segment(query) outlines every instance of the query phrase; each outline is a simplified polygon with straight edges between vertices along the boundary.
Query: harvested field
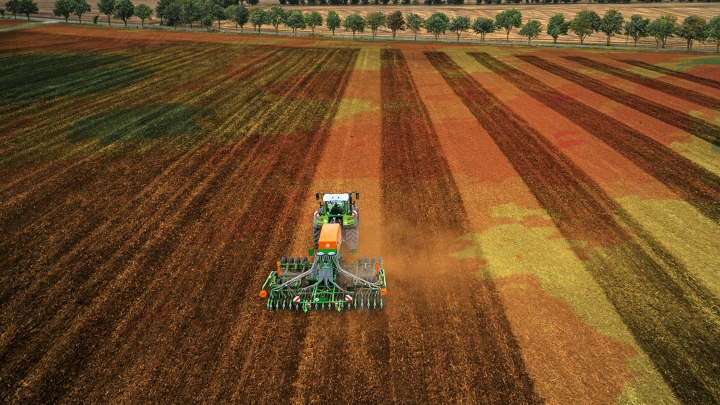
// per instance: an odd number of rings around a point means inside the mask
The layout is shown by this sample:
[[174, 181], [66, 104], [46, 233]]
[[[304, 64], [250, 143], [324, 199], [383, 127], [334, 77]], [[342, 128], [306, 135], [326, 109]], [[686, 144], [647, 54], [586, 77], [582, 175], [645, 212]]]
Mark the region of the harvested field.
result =
[[[0, 32], [0, 249], [0, 403], [180, 403], [184, 402], [293, 403], [510, 403], [515, 404], [720, 403], [720, 275], [716, 272], [720, 248], [720, 154], [715, 57], [692, 54], [604, 52], [531, 48], [377, 42], [112, 29], [59, 24]], [[349, 190], [361, 192], [360, 256], [384, 257], [389, 292], [382, 310], [270, 311], [257, 293], [279, 257], [306, 255], [311, 243], [315, 191], [339, 192]]]
[[525, 56], [518, 56], [521, 60], [534, 65], [550, 73], [554, 74], [591, 90], [612, 100], [642, 112], [654, 118], [687, 132], [716, 146], [720, 146], [720, 126], [702, 119], [694, 117], [688, 113], [681, 112], [612, 86], [585, 74], [579, 73], [561, 65], [530, 55]]

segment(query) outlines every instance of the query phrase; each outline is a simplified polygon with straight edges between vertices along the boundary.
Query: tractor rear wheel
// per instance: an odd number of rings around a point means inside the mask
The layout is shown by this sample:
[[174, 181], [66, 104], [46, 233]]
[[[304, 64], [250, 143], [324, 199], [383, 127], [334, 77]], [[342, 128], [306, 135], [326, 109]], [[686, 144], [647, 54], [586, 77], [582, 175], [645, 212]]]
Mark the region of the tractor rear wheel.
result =
[[349, 250], [354, 254], [357, 251], [359, 242], [358, 237], [358, 233], [359, 227], [353, 228], [347, 228], [343, 229], [343, 236], [346, 247]]
[[321, 233], [321, 229], [319, 228], [314, 228], [314, 243], [313, 245], [315, 249], [318, 249], [320, 233]]

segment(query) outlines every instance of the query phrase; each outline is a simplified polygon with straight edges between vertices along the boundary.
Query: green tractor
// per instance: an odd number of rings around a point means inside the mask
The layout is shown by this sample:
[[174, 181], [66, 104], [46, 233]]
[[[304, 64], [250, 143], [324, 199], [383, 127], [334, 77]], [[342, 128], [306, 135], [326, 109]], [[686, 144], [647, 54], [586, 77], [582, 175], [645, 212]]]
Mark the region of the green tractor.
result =
[[355, 254], [358, 248], [358, 239], [359, 209], [355, 205], [352, 197], [354, 193], [357, 201], [359, 198], [359, 192], [351, 192], [338, 194], [323, 193], [317, 192], [315, 196], [318, 201], [322, 199], [317, 210], [313, 213], [314, 241], [314, 246], [317, 250], [321, 230], [324, 224], [335, 223], [340, 224], [342, 233], [342, 239], [346, 249]]

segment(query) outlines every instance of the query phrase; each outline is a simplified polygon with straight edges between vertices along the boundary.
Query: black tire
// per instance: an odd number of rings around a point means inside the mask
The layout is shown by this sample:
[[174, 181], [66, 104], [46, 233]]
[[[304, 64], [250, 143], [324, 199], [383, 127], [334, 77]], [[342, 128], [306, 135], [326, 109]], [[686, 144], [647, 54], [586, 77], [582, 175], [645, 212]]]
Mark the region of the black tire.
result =
[[318, 228], [314, 228], [314, 245], [313, 245], [315, 249], [318, 249], [319, 244], [319, 240], [321, 229]]

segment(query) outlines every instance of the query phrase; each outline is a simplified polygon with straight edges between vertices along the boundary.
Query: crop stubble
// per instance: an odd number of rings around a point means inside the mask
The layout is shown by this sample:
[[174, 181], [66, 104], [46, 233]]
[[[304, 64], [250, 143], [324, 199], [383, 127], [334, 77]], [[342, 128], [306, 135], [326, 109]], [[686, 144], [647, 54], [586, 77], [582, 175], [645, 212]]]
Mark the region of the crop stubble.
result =
[[632, 72], [595, 60], [579, 56], [566, 56], [565, 59], [576, 62], [596, 70], [651, 88], [672, 96], [703, 106], [714, 109], [720, 108], [720, 100], [694, 91], [659, 80], [642, 76], [642, 75]]
[[717, 310], [717, 299], [688, 275], [686, 270], [616, 204], [584, 173], [539, 133], [506, 107], [494, 96], [442, 52], [426, 52], [427, 57], [502, 150], [543, 207], [549, 212], [563, 236], [570, 241], [583, 241], [598, 249], [590, 249], [585, 265], [604, 290], [607, 296], [640, 345], [648, 354], [680, 400], [696, 403], [716, 402], [720, 397], [716, 382], [720, 361], [711, 348], [720, 343], [720, 315]]
[[[494, 72], [508, 77], [522, 91], [556, 111], [613, 148], [666, 186], [715, 222], [720, 222], [720, 178], [673, 151], [669, 148], [605, 114], [582, 103], [573, 98], [563, 94], [529, 75], [493, 57], [487, 53], [471, 52], [471, 56], [484, 66]], [[528, 57], [520, 57], [524, 60]]]
[[642, 61], [629, 59], [622, 59], [621, 62], [625, 63], [659, 73], [669, 75], [717, 89], [720, 89], [720, 82], [710, 79], [694, 75], [684, 72], [676, 71], [647, 63]]
[[[66, 218], [86, 217], [79, 224], [86, 223], [56, 251], [68, 253], [56, 265], [74, 270], [74, 288], [60, 268], [46, 283], [35, 284], [15, 306], [17, 312], [27, 305], [37, 309], [24, 317], [27, 329], [16, 330], [2, 353], [4, 383], [17, 389], [4, 391], [18, 398], [48, 401], [67, 395], [75, 378], [90, 390], [101, 379], [112, 386], [114, 374], [133, 372], [133, 361], [124, 362], [99, 375], [87, 368], [88, 363], [97, 362], [100, 351], [122, 350], [130, 358], [143, 350], [130, 347], [113, 347], [123, 340], [115, 334], [133, 326], [132, 317], [144, 318], [145, 303], [137, 301], [159, 285], [164, 277], [179, 277], [182, 286], [194, 284], [177, 271], [154, 273], [153, 269], [172, 268], [179, 265], [187, 271], [201, 269], [204, 283], [194, 294], [205, 303], [200, 308], [226, 308], [227, 302], [232, 311], [218, 310], [217, 314], [233, 317], [239, 312], [238, 304], [248, 291], [253, 296], [263, 276], [256, 269], [266, 268], [290, 242], [291, 232], [278, 234], [278, 229], [294, 227], [300, 216], [291, 201], [304, 191], [314, 173], [313, 155], [321, 151], [328, 120], [316, 121], [310, 130], [288, 136], [247, 136], [231, 148], [205, 148], [184, 154], [170, 153], [147, 177], [135, 178], [133, 195], [138, 196], [159, 177], [168, 185], [184, 184], [159, 213], [147, 212], [147, 197], [135, 201], [129, 208], [144, 211], [150, 217], [141, 223], [122, 224], [122, 216], [92, 215], [93, 192], [104, 185], [96, 180], [103, 162], [89, 158], [57, 180], [90, 202], [83, 209], [65, 210], [56, 221], [72, 229]], [[201, 309], [188, 316], [159, 317], [168, 331], [154, 331], [176, 342], [175, 347], [185, 354], [178, 357], [160, 347], [148, 348], [146, 364], [154, 364], [155, 372], [169, 373], [167, 380], [157, 388], [147, 392], [167, 398], [168, 394], [191, 397], [193, 388], [180, 382], [173, 366], [179, 367], [201, 384], [212, 370], [213, 364], [193, 364], [199, 350], [218, 352], [223, 342], [209, 332], [189, 346], [177, 330], [197, 330], [196, 336], [203, 336], [203, 331], [227, 331], [233, 323], [231, 318], [218, 319], [210, 317]], [[307, 87], [320, 87], [334, 93], [326, 116], [333, 117], [356, 54], [354, 50], [321, 50], [316, 61], [276, 66], [275, 72], [290, 73], [298, 66], [323, 66], [333, 59], [341, 74], [334, 77], [313, 75], [287, 89], [288, 93]], [[220, 215], [237, 206], [244, 207], [247, 212], [272, 212], [283, 213], [272, 219], [276, 226], [267, 226], [267, 222], [250, 222], [236, 240], [228, 242], [216, 250], [200, 248], [209, 238], [201, 236], [213, 230], [206, 221], [196, 219], [198, 213], [206, 213], [203, 217]], [[313, 102], [282, 112], [296, 118], [284, 121], [290, 128], [305, 125]], [[294, 378], [292, 367], [279, 368], [275, 378], [284, 381], [281, 385], [289, 389]], [[21, 243], [16, 259], [26, 259], [40, 241]], [[284, 366], [292, 365], [294, 346], [276, 350]], [[138, 157], [118, 157], [118, 167], [128, 170], [143, 161]], [[182, 290], [157, 299], [165, 309], [175, 300], [182, 304]], [[99, 241], [102, 237], [112, 236], [117, 229], [123, 235], [136, 234], [131, 240]], [[249, 275], [237, 277], [234, 272], [219, 271], [240, 264]], [[293, 336], [287, 341], [302, 340], [303, 328], [287, 328]], [[34, 264], [30, 261], [4, 268], [24, 268], [31, 272]], [[17, 241], [17, 233], [4, 238], [3, 249]], [[102, 391], [92, 392], [98, 400], [120, 392], [111, 390], [112, 394]], [[120, 276], [120, 284], [111, 268], [127, 266]], [[153, 335], [142, 333], [133, 342], [140, 343]], [[72, 396], [81, 398], [89, 393], [76, 388]], [[39, 303], [50, 289], [52, 299], [44, 305]], [[256, 245], [254, 249], [237, 249], [237, 243]], [[31, 222], [38, 216], [31, 213], [18, 220]], [[238, 159], [253, 155], [257, 158], [238, 165]], [[64, 337], [52, 344], [44, 339], [59, 335]], [[44, 330], [44, 334], [29, 334], [32, 328]], [[188, 255], [184, 259], [176, 257], [178, 249]], [[220, 193], [237, 198], [212, 198]], [[6, 288], [22, 290], [17, 283]], [[27, 387], [18, 386], [21, 380], [29, 383]], [[73, 318], [80, 319], [79, 323], [68, 324]], [[75, 302], [66, 302], [69, 296], [75, 297]], [[199, 242], [198, 249], [187, 248]], [[241, 350], [238, 356], [250, 355]], [[251, 386], [260, 389], [262, 382]], [[56, 362], [61, 366], [47, 367]], [[295, 156], [292, 161], [283, 156]], [[43, 263], [48, 267], [54, 260]]]
[[[385, 222], [388, 226], [384, 239], [394, 247], [393, 252], [403, 258], [403, 267], [415, 270], [395, 282], [405, 297], [413, 299], [414, 313], [409, 322], [414, 323], [408, 330], [419, 329], [420, 336], [406, 334], [406, 346], [417, 354], [393, 364], [393, 378], [398, 400], [411, 403], [467, 399], [476, 402], [536, 403], [541, 401], [534, 392], [494, 283], [475, 279], [473, 263], [451, 262], [449, 255], [457, 245], [452, 242], [467, 232], [465, 221], [467, 215], [459, 192], [426, 109], [420, 97], [402, 52], [397, 49], [381, 49], [382, 137], [382, 197]], [[467, 390], [454, 393], [438, 382], [451, 377]], [[438, 364], [453, 364], [454, 371], [436, 369]], [[452, 322], [455, 317], [468, 322]], [[425, 381], [418, 386], [416, 380]], [[449, 347], [437, 349], [437, 345]], [[428, 345], [436, 348], [431, 352]]]
[[662, 122], [687, 132], [716, 146], [720, 146], [720, 127], [706, 121], [646, 99], [628, 92], [608, 85], [587, 75], [582, 74], [560, 65], [532, 55], [517, 55], [518, 58], [539, 68], [568, 80], [619, 103], [644, 113]]

